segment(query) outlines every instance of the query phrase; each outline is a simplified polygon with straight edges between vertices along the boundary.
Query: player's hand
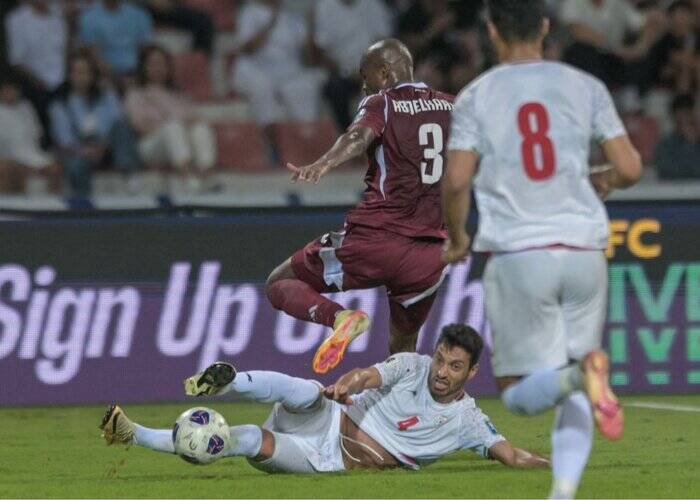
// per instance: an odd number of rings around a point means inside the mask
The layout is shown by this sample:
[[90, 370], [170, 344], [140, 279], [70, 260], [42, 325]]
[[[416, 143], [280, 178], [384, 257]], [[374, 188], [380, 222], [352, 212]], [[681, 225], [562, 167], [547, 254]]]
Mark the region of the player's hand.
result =
[[336, 401], [342, 404], [351, 405], [353, 404], [353, 400], [349, 396], [349, 387], [346, 385], [341, 383], [338, 383], [328, 386], [323, 389], [323, 393], [326, 398]]
[[465, 232], [456, 240], [449, 239], [446, 241], [442, 251], [442, 261], [448, 264], [455, 263], [464, 260], [467, 256], [469, 252], [470, 238]]
[[590, 181], [594, 188], [600, 199], [605, 200], [616, 186], [616, 174], [612, 167], [598, 167], [591, 169], [591, 172], [589, 176]]
[[330, 166], [324, 163], [313, 163], [313, 164], [301, 167], [297, 167], [290, 163], [287, 163], [287, 167], [292, 173], [292, 182], [303, 181], [311, 183], [318, 184], [320, 178], [330, 170]]

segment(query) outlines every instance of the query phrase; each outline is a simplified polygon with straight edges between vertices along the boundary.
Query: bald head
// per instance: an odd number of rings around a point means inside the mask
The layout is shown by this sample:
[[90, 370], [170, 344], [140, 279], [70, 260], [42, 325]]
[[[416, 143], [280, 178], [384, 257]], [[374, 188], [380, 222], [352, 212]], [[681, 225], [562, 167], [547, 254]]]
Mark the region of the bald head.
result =
[[362, 58], [360, 71], [365, 83], [367, 91], [373, 93], [381, 89], [395, 85], [399, 83], [413, 80], [413, 58], [408, 48], [400, 41], [396, 39], [385, 39], [374, 44], [367, 49]]

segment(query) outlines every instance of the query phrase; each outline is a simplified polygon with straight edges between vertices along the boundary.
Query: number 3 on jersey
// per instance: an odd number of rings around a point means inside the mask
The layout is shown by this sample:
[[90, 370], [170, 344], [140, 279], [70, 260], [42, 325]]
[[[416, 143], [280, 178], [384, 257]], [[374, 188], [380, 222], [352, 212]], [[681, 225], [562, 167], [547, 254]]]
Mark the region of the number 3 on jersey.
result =
[[[419, 144], [422, 146], [428, 146], [432, 143], [432, 147], [426, 147], [423, 151], [423, 158], [427, 161], [422, 161], [420, 165], [422, 183], [431, 185], [440, 180], [443, 172], [443, 166], [444, 160], [442, 155], [442, 151], [444, 146], [443, 139], [443, 129], [436, 123], [426, 123], [421, 125], [418, 132], [419, 138]], [[431, 142], [429, 136], [433, 136]]]
[[530, 102], [523, 105], [518, 112], [518, 127], [523, 139], [521, 146], [522, 160], [525, 171], [529, 178], [535, 181], [542, 181], [552, 177], [556, 168], [556, 162], [554, 145], [548, 135], [549, 129], [549, 116], [546, 109], [540, 102]]

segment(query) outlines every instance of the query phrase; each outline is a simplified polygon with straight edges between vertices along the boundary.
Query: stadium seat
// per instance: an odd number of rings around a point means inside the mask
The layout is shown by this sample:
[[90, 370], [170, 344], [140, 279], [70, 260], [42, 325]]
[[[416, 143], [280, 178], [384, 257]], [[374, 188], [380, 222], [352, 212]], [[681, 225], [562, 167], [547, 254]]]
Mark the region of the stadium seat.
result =
[[211, 99], [212, 95], [212, 89], [209, 71], [209, 62], [207, 56], [201, 52], [187, 51], [173, 56], [174, 66], [174, 74], [176, 85], [191, 97], [202, 101]]
[[235, 29], [235, 22], [234, 13], [236, 6], [236, 2], [232, 0], [187, 0], [186, 2], [189, 6], [201, 9], [209, 13], [213, 18], [217, 31], [227, 31]]
[[269, 166], [265, 151], [265, 143], [262, 131], [257, 124], [250, 122], [243, 122], [239, 123], [221, 123], [215, 124], [218, 146], [218, 163], [223, 168], [250, 171], [263, 170]]
[[282, 165], [290, 162], [296, 165], [303, 165], [313, 162], [329, 149], [335, 141], [338, 135], [337, 125], [331, 119], [313, 122], [292, 122], [277, 124], [275, 128], [275, 139]]
[[644, 165], [648, 165], [653, 163], [655, 149], [660, 139], [660, 130], [657, 121], [653, 118], [648, 116], [637, 114], [623, 115], [623, 120], [631, 140], [639, 151]]

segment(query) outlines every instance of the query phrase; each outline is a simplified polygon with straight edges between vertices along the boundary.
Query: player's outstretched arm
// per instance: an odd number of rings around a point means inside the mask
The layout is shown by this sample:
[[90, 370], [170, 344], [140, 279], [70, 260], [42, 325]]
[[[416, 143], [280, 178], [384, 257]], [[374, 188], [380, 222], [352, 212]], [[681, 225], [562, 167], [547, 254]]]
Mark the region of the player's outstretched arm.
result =
[[343, 404], [352, 404], [351, 395], [359, 393], [366, 389], [381, 387], [382, 380], [379, 371], [374, 367], [368, 368], [360, 368], [354, 369], [340, 377], [335, 383], [324, 388], [323, 392], [325, 397], [339, 402]]
[[297, 167], [290, 163], [287, 164], [287, 168], [292, 172], [292, 181], [295, 182], [298, 180], [315, 183], [319, 182], [320, 178], [330, 170], [364, 153], [375, 139], [375, 135], [372, 129], [367, 126], [356, 125], [340, 136], [329, 150], [315, 162], [307, 166]]
[[499, 461], [508, 467], [529, 469], [534, 468], [550, 468], [550, 463], [548, 459], [535, 453], [513, 446], [509, 441], [500, 441], [489, 449], [489, 456]]
[[447, 170], [442, 182], [442, 206], [443, 218], [449, 234], [449, 239], [444, 248], [442, 257], [444, 262], [451, 263], [461, 260], [467, 255], [469, 247], [469, 238], [466, 232], [466, 224], [470, 208], [471, 185], [478, 163], [478, 157], [474, 152], [470, 151], [453, 150], [449, 152]]

